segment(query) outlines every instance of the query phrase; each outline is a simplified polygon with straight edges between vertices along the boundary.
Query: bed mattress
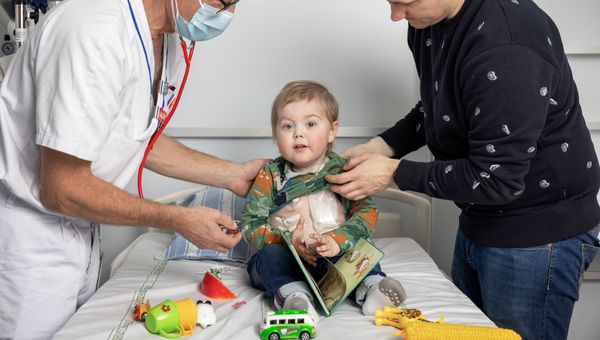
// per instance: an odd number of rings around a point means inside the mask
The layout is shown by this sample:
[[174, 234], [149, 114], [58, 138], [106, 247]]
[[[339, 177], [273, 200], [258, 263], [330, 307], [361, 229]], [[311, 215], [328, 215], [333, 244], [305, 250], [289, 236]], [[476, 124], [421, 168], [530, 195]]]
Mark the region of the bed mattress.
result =
[[[84, 304], [55, 337], [55, 339], [139, 339], [160, 338], [146, 331], [144, 324], [133, 319], [133, 309], [136, 302], [148, 300], [152, 306], [167, 299], [178, 300], [186, 298], [205, 299], [199, 292], [199, 285], [205, 272], [214, 268], [223, 268], [222, 279], [239, 298], [225, 302], [213, 301], [217, 316], [217, 323], [205, 329], [197, 327], [188, 339], [259, 339], [262, 314], [271, 305], [262, 292], [251, 287], [245, 268], [241, 264], [210, 261], [198, 261], [182, 260], [176, 261], [154, 260], [155, 255], [166, 248], [172, 239], [172, 235], [154, 232], [142, 234], [125, 252], [124, 259], [113, 275], [88, 302]], [[401, 281], [407, 293], [406, 308], [418, 308], [430, 320], [436, 320], [443, 315], [446, 322], [490, 326], [495, 325], [474, 304], [451, 283], [422, 248], [410, 238], [384, 238], [373, 241], [386, 254], [381, 263], [386, 274]], [[394, 335], [395, 328], [388, 326], [374, 326], [374, 316], [363, 316], [360, 308], [351, 299], [347, 299], [330, 317], [320, 319], [317, 326], [317, 338], [328, 339], [343, 336], [359, 336], [366, 339], [400, 339]]]

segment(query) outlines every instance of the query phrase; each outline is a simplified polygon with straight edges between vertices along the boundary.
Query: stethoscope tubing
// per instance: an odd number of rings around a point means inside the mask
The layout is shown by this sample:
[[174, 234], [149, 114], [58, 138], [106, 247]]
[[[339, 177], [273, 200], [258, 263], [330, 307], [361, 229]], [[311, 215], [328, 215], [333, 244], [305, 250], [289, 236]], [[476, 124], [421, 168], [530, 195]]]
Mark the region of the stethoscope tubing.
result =
[[152, 136], [145, 151], [141, 162], [138, 169], [138, 181], [137, 179], [138, 195], [140, 198], [144, 198], [142, 187], [142, 175], [146, 160], [149, 153], [176, 111], [182, 94], [186, 84], [191, 64], [191, 61], [195, 47], [195, 42], [192, 41], [188, 56], [187, 44], [180, 35], [180, 43], [183, 50], [186, 67], [182, 81], [178, 92], [172, 107], [163, 123], [159, 125], [158, 129]]
[[[168, 114], [164, 120], [161, 120], [156, 130], [151, 137], [149, 142], [146, 148], [142, 159], [138, 168], [137, 182], [138, 196], [143, 199], [142, 178], [144, 166], [149, 153], [176, 111], [180, 99], [186, 84], [196, 43], [192, 41], [188, 52], [188, 46], [180, 34], [179, 36], [180, 44], [183, 52], [184, 59], [186, 66], [183, 78], [177, 95]], [[148, 72], [150, 93], [150, 98], [153, 98], [152, 91], [153, 83], [152, 74], [147, 51], [140, 31], [135, 16], [130, 0], [127, 0], [131, 16], [140, 42], [143, 49]]]

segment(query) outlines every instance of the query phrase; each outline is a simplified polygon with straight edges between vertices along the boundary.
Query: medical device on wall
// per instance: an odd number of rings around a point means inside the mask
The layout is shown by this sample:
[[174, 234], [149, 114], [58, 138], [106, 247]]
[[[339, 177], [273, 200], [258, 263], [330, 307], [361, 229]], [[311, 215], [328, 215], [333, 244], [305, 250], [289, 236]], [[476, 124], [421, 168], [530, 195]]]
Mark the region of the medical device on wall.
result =
[[8, 23], [7, 30], [8, 34], [12, 35], [17, 48], [21, 47], [29, 35], [30, 32], [38, 22], [42, 15], [55, 6], [61, 1], [31, 0], [14, 0], [14, 21]]
[[34, 18], [30, 16], [27, 5], [26, 0], [15, 0], [15, 19], [14, 36], [15, 42], [17, 47], [21, 47], [25, 40], [27, 36], [28, 26], [34, 26]]
[[31, 31], [35, 26], [41, 17], [48, 11], [60, 4], [63, 0], [13, 0], [11, 1], [0, 1], [0, 23], [1, 27], [5, 33], [0, 44], [0, 81], [4, 79], [4, 74], [17, 50], [24, 44]]

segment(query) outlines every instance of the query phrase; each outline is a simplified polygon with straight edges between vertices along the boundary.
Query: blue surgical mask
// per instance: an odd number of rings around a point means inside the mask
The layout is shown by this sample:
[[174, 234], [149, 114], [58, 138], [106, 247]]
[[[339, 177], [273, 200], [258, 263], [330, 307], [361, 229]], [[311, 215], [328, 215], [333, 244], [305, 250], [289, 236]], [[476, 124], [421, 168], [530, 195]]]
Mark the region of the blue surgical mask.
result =
[[209, 5], [202, 3], [200, 7], [189, 22], [186, 22], [179, 13], [177, 6], [177, 0], [172, 0], [175, 2], [176, 10], [176, 22], [179, 33], [183, 37], [192, 41], [205, 41], [213, 38], [223, 33], [233, 18], [233, 13], [228, 11], [224, 11], [217, 13], [219, 10]]

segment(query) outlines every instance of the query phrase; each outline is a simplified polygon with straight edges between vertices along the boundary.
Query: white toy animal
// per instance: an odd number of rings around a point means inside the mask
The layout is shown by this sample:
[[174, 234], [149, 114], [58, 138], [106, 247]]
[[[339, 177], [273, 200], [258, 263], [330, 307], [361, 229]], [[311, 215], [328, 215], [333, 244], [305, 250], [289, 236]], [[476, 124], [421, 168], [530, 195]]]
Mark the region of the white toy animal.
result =
[[203, 329], [216, 323], [216, 314], [214, 309], [210, 301], [206, 301], [198, 300], [197, 303], [197, 314], [198, 312], [197, 324]]

